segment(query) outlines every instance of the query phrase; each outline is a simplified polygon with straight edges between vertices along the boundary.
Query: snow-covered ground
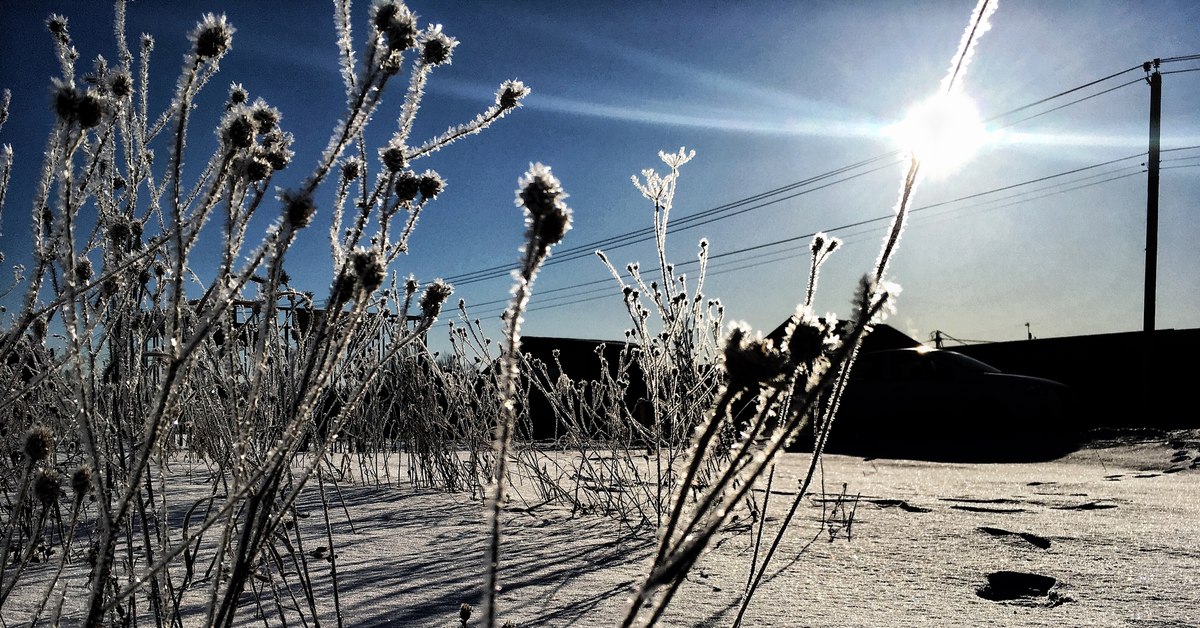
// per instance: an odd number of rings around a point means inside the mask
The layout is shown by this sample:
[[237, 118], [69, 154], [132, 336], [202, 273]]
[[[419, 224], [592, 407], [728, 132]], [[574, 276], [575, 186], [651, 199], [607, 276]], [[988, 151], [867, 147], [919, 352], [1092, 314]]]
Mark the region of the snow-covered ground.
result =
[[[1200, 462], [1200, 444], [1190, 433], [1140, 442], [1133, 438], [1096, 445], [1051, 462], [1011, 464], [955, 464], [826, 456], [824, 484], [830, 501], [845, 485], [854, 526], [831, 537], [820, 525], [823, 509], [820, 491], [804, 503], [746, 616], [745, 626], [1137, 626], [1161, 628], [1200, 625]], [[338, 498], [331, 499], [341, 607], [346, 626], [457, 626], [461, 603], [479, 604], [485, 537], [483, 504], [464, 495], [341, 482], [338, 486], [353, 524], [353, 532]], [[499, 615], [517, 626], [609, 626], [618, 621], [647, 564], [655, 537], [649, 526], [636, 531], [609, 519], [546, 505], [526, 510], [514, 503], [505, 518]], [[749, 569], [754, 541], [743, 516], [730, 525], [690, 574], [662, 621], [662, 626], [731, 626]], [[1054, 577], [1051, 593], [995, 602], [978, 595], [989, 574], [1005, 570]], [[808, 455], [788, 453], [777, 470], [767, 528], [768, 540], [791, 500]], [[22, 625], [39, 587], [32, 584], [49, 567], [37, 564], [3, 611], [6, 626]], [[308, 564], [320, 601], [321, 625], [335, 625], [328, 561], [310, 555]], [[300, 521], [308, 554], [326, 542], [315, 489], [303, 496], [299, 510], [313, 515]], [[237, 625], [283, 625], [274, 604], [264, 606], [265, 620], [248, 595]], [[83, 573], [68, 571], [75, 596], [67, 596], [64, 625], [75, 624], [82, 604]], [[199, 612], [204, 587], [188, 593]], [[823, 503], [827, 516], [836, 500]], [[845, 524], [841, 511], [831, 520]]]

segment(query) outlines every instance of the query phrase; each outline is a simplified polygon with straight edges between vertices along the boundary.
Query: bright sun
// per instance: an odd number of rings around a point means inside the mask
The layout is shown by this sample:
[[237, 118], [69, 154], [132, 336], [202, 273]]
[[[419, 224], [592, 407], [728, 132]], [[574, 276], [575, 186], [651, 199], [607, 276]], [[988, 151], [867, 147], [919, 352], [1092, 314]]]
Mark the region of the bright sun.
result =
[[973, 102], [963, 94], [955, 92], [933, 97], [913, 109], [904, 121], [888, 130], [902, 148], [913, 153], [919, 160], [924, 171], [935, 176], [948, 174], [965, 164], [982, 145], [987, 135]]

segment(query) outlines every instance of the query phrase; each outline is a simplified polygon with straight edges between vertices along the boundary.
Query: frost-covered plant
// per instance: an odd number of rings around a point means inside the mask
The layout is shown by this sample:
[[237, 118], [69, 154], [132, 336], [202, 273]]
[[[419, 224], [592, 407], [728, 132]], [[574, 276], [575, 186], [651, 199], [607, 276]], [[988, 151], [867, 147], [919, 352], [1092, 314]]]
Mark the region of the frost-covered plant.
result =
[[[283, 572], [265, 567], [282, 547], [297, 559], [286, 533], [296, 499], [314, 473], [321, 484], [328, 453], [367, 400], [369, 390], [402, 357], [410, 360], [452, 291], [442, 280], [404, 292], [403, 325], [392, 325], [381, 347], [384, 311], [396, 312], [399, 290], [384, 288], [389, 268], [406, 249], [419, 216], [446, 186], [436, 171], [414, 168], [419, 159], [484, 129], [518, 107], [530, 90], [518, 81], [505, 81], [483, 114], [426, 140], [411, 136], [432, 70], [450, 63], [457, 43], [437, 26], [419, 27], [416, 15], [398, 0], [376, 0], [371, 6], [362, 47], [351, 38], [349, 1], [333, 3], [346, 105], [315, 165], [298, 186], [272, 193], [275, 174], [293, 165], [296, 148], [283, 114], [240, 84], [230, 86], [212, 154], [200, 158], [199, 176], [189, 181], [185, 164], [195, 160], [199, 94], [214, 81], [223, 59], [234, 52], [237, 32], [224, 15], [205, 14], [192, 30], [172, 101], [161, 113], [151, 110], [149, 65], [155, 39], [144, 35], [134, 50], [125, 37], [126, 2], [115, 1], [116, 59], [97, 57], [90, 72], [81, 76], [66, 17], [52, 16], [47, 22], [62, 70], [52, 84], [53, 127], [39, 177], [33, 183], [33, 266], [15, 273], [25, 295], [0, 338], [1, 420], [9, 430], [22, 430], [37, 420], [54, 429], [60, 453], [42, 459], [36, 472], [27, 464], [15, 485], [7, 478], [4, 489], [36, 497], [43, 516], [19, 503], [1, 518], [6, 543], [28, 556], [43, 535], [45, 511], [65, 497], [57, 469], [88, 468], [75, 476], [75, 516], [89, 527], [92, 562], [84, 621], [90, 625], [117, 622], [133, 608], [153, 614], [156, 624], [182, 624], [187, 591], [205, 577], [204, 611], [210, 624], [231, 625], [242, 592], [263, 577], [274, 582]], [[321, 213], [319, 188], [335, 186], [329, 222], [334, 279], [322, 308], [315, 297], [291, 288], [285, 267], [288, 250]], [[176, 453], [209, 466], [223, 493], [191, 508], [182, 529], [173, 526], [171, 494], [176, 477], [167, 470]], [[372, 147], [365, 130], [409, 60], [407, 87], [390, 139]], [[220, 230], [220, 255], [211, 263], [193, 254], [211, 224]], [[57, 586], [61, 565], [34, 615], [59, 607], [69, 588]], [[9, 180], [11, 150], [0, 152], [0, 209]], [[251, 233], [251, 218], [264, 211], [276, 212], [270, 227], [259, 236]], [[0, 607], [23, 574], [0, 572]], [[193, 572], [199, 553], [211, 556], [207, 575]], [[51, 353], [46, 344], [48, 334], [60, 336], [64, 350]], [[293, 605], [301, 617], [318, 613], [307, 584], [308, 611]], [[0, 104], [0, 129], [7, 118], [8, 92]], [[80, 511], [82, 495], [95, 498], [95, 505]]]
[[[808, 471], [795, 498], [795, 504], [807, 493], [819, 462], [859, 348], [874, 322], [891, 311], [898, 288], [887, 280], [887, 271], [906, 223], [921, 166], [919, 156], [911, 153], [904, 173], [894, 216], [873, 269], [860, 280], [849, 322], [839, 330], [832, 321], [815, 318], [810, 308], [820, 266], [836, 245], [819, 235], [812, 243], [813, 260], [804, 302], [789, 321], [781, 341], [776, 342], [751, 333], [747, 326], [733, 323], [726, 338], [722, 360], [725, 377], [713, 408], [696, 430], [684, 472], [668, 516], [659, 531], [659, 542], [651, 565], [627, 611], [621, 626], [654, 625], [665, 611], [682, 581], [716, 534], [785, 447], [810, 421], [816, 421], [816, 437]], [[686, 502], [696, 484], [705, 460], [718, 451], [716, 445], [723, 425], [732, 423], [738, 401], [753, 398], [753, 412], [726, 460], [692, 505]], [[943, 92], [955, 90], [995, 7], [995, 0], [979, 0], [941, 87]], [[778, 536], [761, 565], [753, 574], [734, 624], [739, 624], [778, 543]], [[673, 192], [674, 179], [648, 179], [642, 193], [656, 199], [664, 192]], [[794, 505], [780, 531], [786, 528], [795, 510]], [[660, 265], [666, 270], [665, 258], [660, 255]]]

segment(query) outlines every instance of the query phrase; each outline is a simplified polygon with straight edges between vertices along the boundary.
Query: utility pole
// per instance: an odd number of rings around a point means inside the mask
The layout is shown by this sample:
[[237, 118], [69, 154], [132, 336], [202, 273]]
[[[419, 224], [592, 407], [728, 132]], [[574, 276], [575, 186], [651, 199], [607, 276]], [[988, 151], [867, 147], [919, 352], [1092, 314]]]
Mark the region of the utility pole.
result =
[[1158, 248], [1158, 222], [1161, 106], [1161, 75], [1159, 71], [1160, 59], [1155, 59], [1142, 65], [1147, 75], [1147, 81], [1151, 88], [1149, 132], [1149, 146], [1147, 164], [1148, 173], [1146, 229], [1146, 251], [1144, 290], [1144, 320], [1143, 331], [1149, 334], [1155, 330], [1157, 254]]

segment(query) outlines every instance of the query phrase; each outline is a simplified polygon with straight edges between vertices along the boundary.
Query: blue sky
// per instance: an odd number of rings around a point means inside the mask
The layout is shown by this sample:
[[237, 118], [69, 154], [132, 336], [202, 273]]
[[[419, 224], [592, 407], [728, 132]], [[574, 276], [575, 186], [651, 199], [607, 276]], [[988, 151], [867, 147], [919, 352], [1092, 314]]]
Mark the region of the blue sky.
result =
[[[486, 109], [501, 81], [516, 77], [534, 89], [524, 106], [491, 129], [413, 164], [438, 170], [447, 180], [447, 190], [427, 209], [398, 271], [426, 281], [516, 262], [524, 224], [512, 200], [517, 180], [532, 161], [551, 165], [569, 194], [576, 221], [562, 248], [583, 245], [651, 225], [651, 208], [628, 180], [645, 167], [659, 167], [658, 150], [695, 149], [698, 156], [684, 168], [672, 217], [676, 220], [894, 151], [884, 129], [939, 86], [974, 2], [410, 2], [422, 25], [437, 22], [460, 41], [451, 66], [435, 70], [413, 136], [423, 140]], [[962, 339], [1005, 340], [1024, 337], [1026, 321], [1040, 338], [1140, 329], [1146, 182], [1135, 159], [915, 213], [890, 273], [904, 287], [892, 324], [924, 340], [935, 328]], [[274, 182], [292, 186], [310, 170], [344, 106], [329, 2], [139, 2], [130, 3], [128, 34], [153, 34], [151, 108], [167, 106], [193, 24], [207, 11], [224, 12], [238, 31], [218, 77], [204, 90], [192, 127], [193, 166], [206, 159], [228, 85], [236, 81], [283, 111], [282, 127], [296, 135], [297, 158]], [[1153, 59], [1200, 53], [1200, 4], [1193, 2], [1001, 2], [964, 83], [986, 118]], [[1145, 152], [1149, 87], [1139, 82], [1009, 127], [957, 174], [921, 183], [915, 206], [934, 204]], [[28, 263], [30, 188], [50, 126], [49, 85], [57, 66], [42, 22], [51, 11], [67, 15], [84, 70], [96, 54], [116, 59], [107, 3], [15, 0], [1, 8], [0, 86], [13, 90], [11, 113], [0, 140], [13, 146], [16, 164], [2, 222], [5, 264]], [[678, 263], [693, 259], [701, 236], [717, 255], [888, 215], [895, 201], [899, 164], [826, 187], [671, 235], [668, 255]], [[1200, 327], [1200, 167], [1180, 167], [1162, 172], [1158, 305], [1158, 327]], [[615, 339], [629, 323], [616, 287], [603, 281], [607, 272], [593, 256], [546, 266], [535, 287], [525, 333]], [[730, 316], [769, 331], [803, 299], [807, 239], [714, 261], [704, 294], [722, 299]], [[845, 314], [857, 280], [873, 263], [886, 221], [834, 232], [848, 244], [825, 266], [816, 309]], [[1164, 75], [1163, 149], [1200, 146], [1200, 71]], [[326, 295], [330, 278], [327, 200], [285, 264], [297, 287]], [[509, 289], [502, 278], [456, 284], [475, 316], [496, 321]], [[367, 139], [374, 148], [392, 133], [402, 93], [384, 99]], [[1025, 112], [1033, 114], [1138, 78], [1138, 70]], [[640, 244], [608, 250], [613, 261], [654, 265], [651, 247]], [[1200, 149], [1164, 152], [1165, 166], [1200, 166]], [[369, 2], [358, 2], [354, 27], [360, 46]], [[1164, 71], [1200, 67], [1195, 61], [1170, 64]], [[192, 267], [208, 280], [203, 256]]]

